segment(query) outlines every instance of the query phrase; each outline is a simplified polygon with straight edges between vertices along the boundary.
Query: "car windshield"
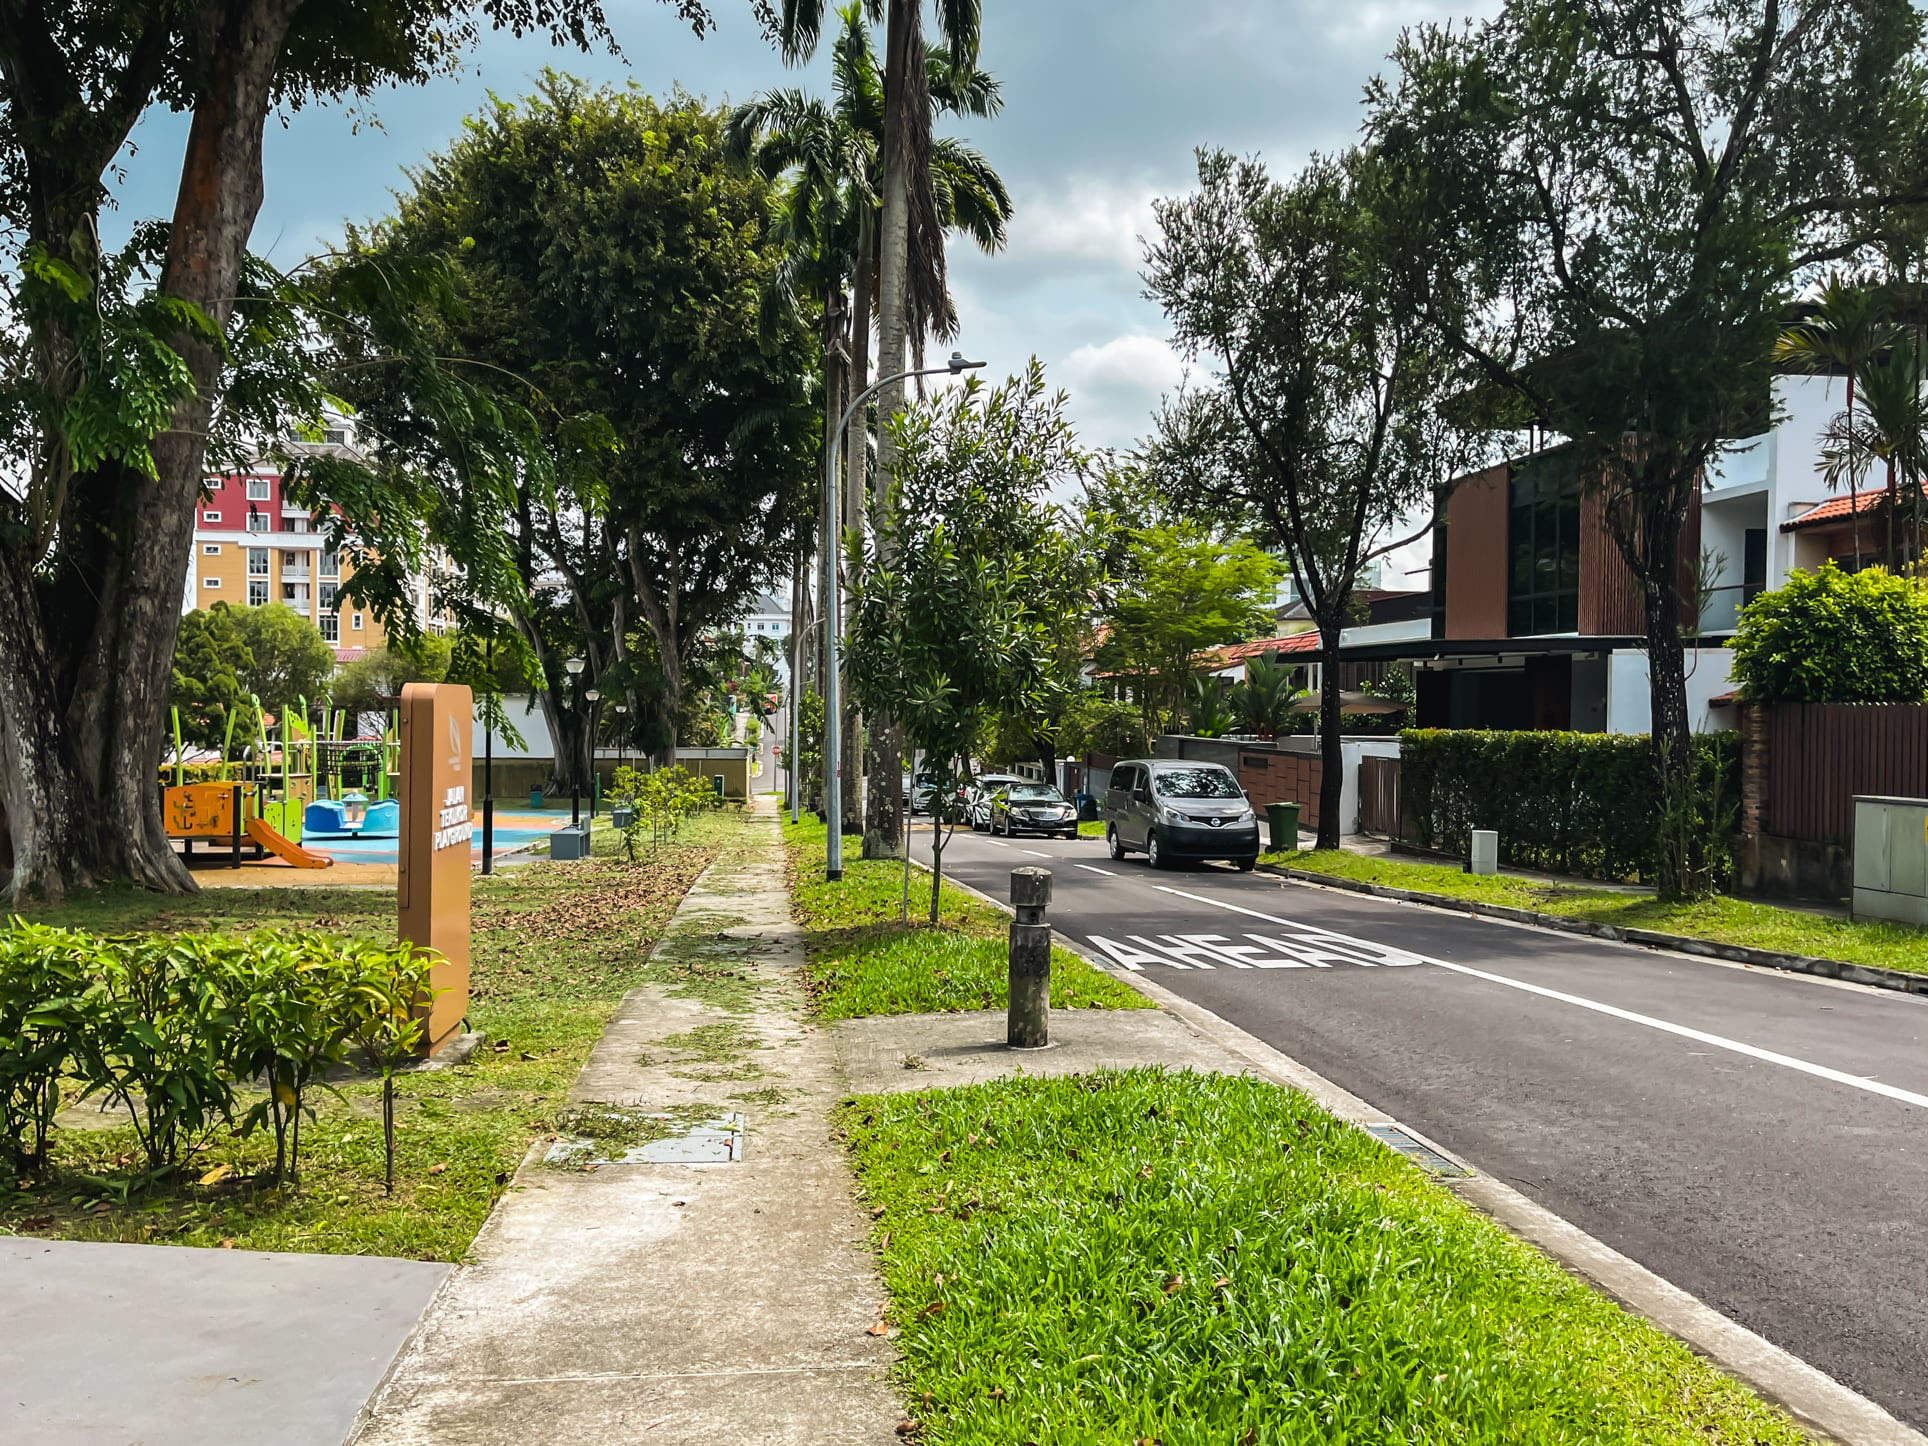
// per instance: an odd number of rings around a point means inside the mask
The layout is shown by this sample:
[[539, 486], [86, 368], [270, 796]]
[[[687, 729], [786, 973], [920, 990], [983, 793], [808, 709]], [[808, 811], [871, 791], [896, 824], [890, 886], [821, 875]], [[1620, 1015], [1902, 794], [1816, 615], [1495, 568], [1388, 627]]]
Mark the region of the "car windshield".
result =
[[1207, 798], [1234, 799], [1242, 796], [1241, 790], [1232, 775], [1223, 768], [1196, 768], [1161, 770], [1153, 775], [1154, 789], [1160, 796], [1178, 798]]
[[1013, 800], [1024, 801], [1063, 802], [1063, 796], [1055, 786], [1040, 784], [1019, 784], [1011, 787], [1008, 791], [1008, 797]]

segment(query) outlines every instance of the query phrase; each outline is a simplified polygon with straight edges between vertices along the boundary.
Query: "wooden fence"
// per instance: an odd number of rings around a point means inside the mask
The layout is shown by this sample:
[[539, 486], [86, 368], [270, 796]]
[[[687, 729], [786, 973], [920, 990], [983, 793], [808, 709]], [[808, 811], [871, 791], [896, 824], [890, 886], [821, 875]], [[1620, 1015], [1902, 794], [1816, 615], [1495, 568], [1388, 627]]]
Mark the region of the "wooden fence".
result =
[[1852, 799], [1856, 794], [1928, 798], [1928, 704], [1780, 704], [1767, 709], [1762, 732], [1766, 756], [1758, 775], [1764, 787], [1759, 807], [1763, 833], [1789, 839], [1845, 845], [1852, 840]]
[[1400, 759], [1368, 756], [1361, 758], [1359, 766], [1359, 827], [1361, 832], [1396, 839], [1403, 836], [1403, 803], [1401, 788]]

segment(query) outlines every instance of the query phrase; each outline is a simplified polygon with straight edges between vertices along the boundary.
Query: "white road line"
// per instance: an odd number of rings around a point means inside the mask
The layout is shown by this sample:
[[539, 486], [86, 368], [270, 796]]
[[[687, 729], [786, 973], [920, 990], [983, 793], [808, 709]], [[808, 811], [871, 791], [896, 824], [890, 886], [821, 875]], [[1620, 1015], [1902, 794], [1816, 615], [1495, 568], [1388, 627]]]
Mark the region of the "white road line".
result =
[[1004, 848], [1008, 848], [1012, 846], [998, 839], [985, 839], [983, 841], [993, 846]]
[[[1928, 1096], [1738, 1041], [1568, 993], [1421, 954], [1414, 955], [1425, 962], [1450, 971], [1544, 997], [1844, 1085], [1928, 1110]], [[1214, 907], [1355, 944], [1365, 942], [1331, 930], [1166, 886], [1156, 886], [1160, 891]]]
[[1115, 872], [1091, 865], [1082, 863], [1078, 863], [1073, 866], [1107, 877], [1119, 877]]
[[1019, 851], [1033, 857], [1049, 859], [1055, 856], [1040, 851], [1029, 849], [1020, 849]]

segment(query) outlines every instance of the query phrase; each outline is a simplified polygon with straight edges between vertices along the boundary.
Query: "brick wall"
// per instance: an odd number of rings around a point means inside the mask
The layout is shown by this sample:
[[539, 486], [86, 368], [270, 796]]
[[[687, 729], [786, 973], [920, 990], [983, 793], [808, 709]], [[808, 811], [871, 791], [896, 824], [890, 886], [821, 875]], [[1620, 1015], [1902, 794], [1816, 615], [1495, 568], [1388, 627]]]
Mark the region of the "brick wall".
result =
[[1318, 755], [1279, 752], [1251, 753], [1240, 751], [1237, 771], [1239, 781], [1255, 808], [1261, 811], [1273, 802], [1296, 802], [1301, 804], [1301, 824], [1315, 830], [1319, 825], [1319, 796], [1322, 778], [1322, 761]]

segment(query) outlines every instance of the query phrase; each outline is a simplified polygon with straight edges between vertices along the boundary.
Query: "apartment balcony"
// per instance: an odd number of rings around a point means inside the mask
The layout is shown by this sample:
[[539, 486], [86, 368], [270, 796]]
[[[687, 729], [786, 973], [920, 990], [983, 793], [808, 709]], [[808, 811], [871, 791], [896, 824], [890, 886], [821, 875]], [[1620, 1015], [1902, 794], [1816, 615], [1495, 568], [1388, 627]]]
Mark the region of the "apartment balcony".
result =
[[308, 584], [311, 580], [311, 569], [305, 566], [297, 567], [284, 565], [281, 570], [281, 580], [285, 583]]

